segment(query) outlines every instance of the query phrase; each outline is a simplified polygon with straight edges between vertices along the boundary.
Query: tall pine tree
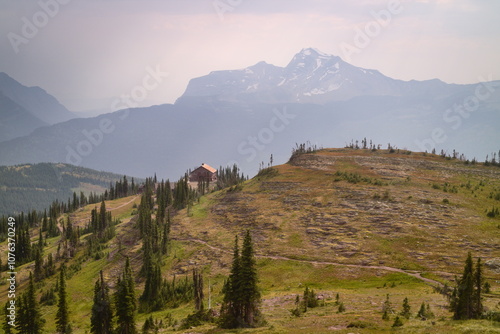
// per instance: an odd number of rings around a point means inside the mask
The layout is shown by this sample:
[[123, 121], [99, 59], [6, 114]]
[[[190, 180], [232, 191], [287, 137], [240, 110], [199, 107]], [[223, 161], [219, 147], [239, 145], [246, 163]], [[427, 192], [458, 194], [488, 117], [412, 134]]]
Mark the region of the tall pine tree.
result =
[[224, 298], [221, 310], [221, 317], [220, 326], [224, 328], [255, 327], [261, 322], [261, 314], [259, 309], [260, 299], [260, 294], [257, 285], [258, 279], [257, 275], [255, 258], [251, 236], [249, 231], [247, 231], [243, 243], [242, 250], [240, 255], [238, 244], [238, 238], [236, 235], [233, 256], [233, 261], [230, 275], [224, 287]]
[[257, 286], [258, 280], [257, 275], [256, 264], [251, 236], [249, 230], [247, 230], [243, 243], [241, 255], [241, 269], [240, 280], [242, 303], [243, 318], [245, 325], [252, 327], [256, 325], [260, 314], [258, 306], [260, 302], [260, 294]]
[[29, 285], [26, 299], [27, 305], [26, 320], [28, 324], [29, 331], [26, 333], [33, 334], [37, 334], [42, 333], [43, 323], [41, 316], [40, 309], [36, 296], [35, 291], [34, 283], [32, 274], [30, 273], [29, 281]]
[[113, 333], [113, 315], [111, 305], [111, 301], [109, 295], [109, 288], [105, 282], [103, 277], [103, 273], [101, 269], [100, 274], [100, 278], [96, 282], [94, 290], [94, 303], [92, 307], [91, 324], [91, 333], [96, 334], [109, 334]]
[[58, 291], [58, 304], [56, 318], [56, 329], [58, 333], [67, 334], [72, 332], [71, 327], [69, 323], [69, 312], [68, 305], [66, 287], [65, 267], [64, 263], [61, 267], [60, 272]]
[[114, 298], [117, 320], [117, 325], [116, 334], [136, 334], [137, 332], [135, 325], [135, 314], [137, 306], [136, 302], [133, 276], [130, 264], [129, 259], [127, 258], [124, 270], [122, 276], [118, 278], [116, 286], [117, 289], [115, 293]]
[[[21, 295], [17, 302], [17, 306], [18, 312], [16, 322], [16, 328], [19, 334], [38, 334], [42, 333], [43, 326], [44, 322], [41, 317], [40, 308], [38, 302], [36, 298], [35, 290], [32, 273], [30, 273], [29, 283], [28, 290]], [[6, 328], [3, 328], [8, 332]]]
[[17, 313], [16, 318], [16, 330], [17, 328], [19, 334], [25, 334], [28, 332], [29, 328], [27, 328], [28, 323], [27, 318], [27, 309], [26, 294], [21, 294], [18, 300], [16, 300]]
[[450, 307], [454, 314], [453, 319], [458, 320], [476, 319], [480, 318], [483, 311], [482, 298], [482, 285], [483, 283], [481, 259], [479, 259], [475, 270], [471, 253], [469, 252], [466, 260], [463, 274], [461, 278], [457, 280], [457, 285], [454, 289], [450, 302]]
[[223, 328], [237, 328], [241, 322], [241, 302], [239, 297], [240, 293], [239, 290], [240, 278], [239, 280], [240, 272], [240, 256], [238, 238], [236, 234], [233, 252], [233, 259], [230, 274], [224, 285], [223, 289], [224, 297], [220, 313], [220, 326]]

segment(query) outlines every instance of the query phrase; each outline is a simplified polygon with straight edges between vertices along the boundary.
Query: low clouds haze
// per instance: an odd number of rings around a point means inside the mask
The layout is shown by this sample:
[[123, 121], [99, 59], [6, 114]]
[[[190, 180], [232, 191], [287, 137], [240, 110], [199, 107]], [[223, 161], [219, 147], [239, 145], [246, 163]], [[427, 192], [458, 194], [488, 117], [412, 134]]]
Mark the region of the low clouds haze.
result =
[[[500, 42], [500, 3], [492, 1], [341, 1], [317, 0], [313, 1], [211, 0], [169, 1], [68, 0], [12, 1], [1, 0], [0, 8], [0, 69], [27, 86], [40, 86], [56, 97], [71, 110], [103, 109], [110, 108], [110, 102], [140, 83], [147, 73], [146, 68], [159, 68], [168, 75], [157, 89], [150, 92], [141, 105], [172, 103], [182, 94], [191, 78], [198, 77], [215, 70], [242, 68], [263, 61], [284, 67], [299, 50], [305, 47], [314, 47], [326, 53], [337, 55], [357, 66], [376, 69], [390, 77], [406, 80], [423, 80], [437, 78], [449, 83], [474, 83], [483, 78], [500, 79]], [[362, 31], [372, 22], [379, 22], [379, 30], [373, 30], [369, 42], [346, 59], [345, 45], [355, 46], [357, 32]], [[42, 21], [34, 36], [27, 38], [23, 34], [24, 24], [45, 18], [40, 12], [48, 13], [46, 23]], [[14, 35], [25, 38], [16, 51], [12, 41]], [[382, 13], [392, 13], [386, 23]]]

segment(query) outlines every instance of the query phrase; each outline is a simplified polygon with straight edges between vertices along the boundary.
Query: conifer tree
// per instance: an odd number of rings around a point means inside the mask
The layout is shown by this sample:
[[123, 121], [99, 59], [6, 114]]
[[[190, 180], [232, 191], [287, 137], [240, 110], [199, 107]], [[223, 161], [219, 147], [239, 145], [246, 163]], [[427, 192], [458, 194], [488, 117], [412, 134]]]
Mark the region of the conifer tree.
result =
[[161, 290], [162, 286], [162, 282], [161, 269], [159, 264], [154, 264], [150, 270], [149, 274], [146, 276], [146, 280], [145, 287], [143, 293], [140, 297], [141, 305], [142, 310], [150, 311], [154, 311], [160, 309], [163, 305], [163, 295]]
[[469, 251], [466, 261], [463, 274], [461, 278], [457, 280], [457, 285], [454, 290], [450, 302], [450, 307], [454, 314], [453, 319], [458, 320], [476, 319], [480, 318], [483, 311], [482, 298], [482, 286], [483, 282], [482, 273], [482, 266], [481, 261], [479, 258], [475, 270], [471, 254]]
[[306, 286], [303, 296], [304, 304], [304, 312], [307, 311], [307, 308], [313, 308], [318, 306], [318, 302], [316, 294], [314, 290], [308, 288], [310, 287]]
[[39, 305], [36, 297], [32, 274], [30, 273], [29, 283], [28, 290], [21, 295], [18, 299], [16, 305], [18, 311], [17, 316], [15, 321], [17, 330], [19, 334], [37, 334], [42, 333], [42, 330], [44, 322], [42, 320]]
[[39, 248], [41, 252], [43, 252], [44, 242], [42, 231], [42, 230], [40, 227], [39, 233], [38, 248]]
[[393, 306], [392, 308], [392, 303], [391, 303], [389, 298], [389, 294], [387, 294], [386, 297], [386, 299], [383, 304], [382, 309], [383, 313], [388, 315], [394, 313]]
[[34, 273], [35, 279], [36, 281], [40, 281], [44, 276], [43, 265], [43, 261], [42, 254], [40, 248], [36, 247], [34, 251], [35, 255], [35, 264]]
[[106, 209], [105, 201], [103, 200], [101, 203], [99, 214], [98, 231], [101, 232], [105, 230], [107, 224], [106, 223], [107, 220]]
[[221, 326], [225, 328], [252, 327], [257, 326], [260, 320], [260, 312], [259, 308], [260, 298], [260, 293], [257, 286], [258, 279], [257, 278], [256, 264], [251, 236], [249, 231], [247, 231], [243, 243], [242, 250], [240, 256], [238, 245], [238, 239], [236, 236], [233, 258], [233, 262], [230, 275], [224, 287], [224, 301], [221, 310]]
[[16, 323], [16, 328], [19, 334], [24, 334], [28, 333], [29, 328], [27, 328], [28, 323], [27, 318], [27, 309], [26, 294], [22, 293], [24, 294], [21, 294], [18, 300], [16, 300], [16, 305], [17, 309], [16, 320], [15, 325]]
[[225, 283], [223, 290], [224, 294], [224, 298], [221, 310], [220, 324], [222, 328], [237, 328], [241, 322], [241, 303], [239, 295], [240, 273], [240, 257], [238, 241], [238, 237], [236, 234], [233, 252], [233, 257], [230, 275]]
[[408, 298], [406, 297], [403, 302], [403, 306], [402, 307], [403, 309], [400, 315], [406, 318], [407, 319], [409, 319], [411, 315], [411, 308], [409, 304]]
[[60, 270], [60, 275], [58, 285], [58, 301], [56, 319], [56, 328], [58, 333], [66, 334], [72, 332], [71, 327], [69, 323], [69, 312], [68, 305], [66, 288], [65, 265], [63, 264]]
[[92, 307], [91, 324], [91, 333], [96, 334], [109, 334], [113, 333], [113, 315], [111, 307], [111, 301], [109, 295], [109, 288], [105, 282], [103, 277], [103, 273], [101, 269], [100, 274], [100, 278], [96, 282], [94, 290], [94, 303]]
[[398, 327], [404, 326], [403, 325], [403, 323], [399, 317], [400, 316], [396, 316], [395, 320], [392, 326], [393, 328]]
[[260, 314], [258, 306], [260, 302], [260, 293], [257, 285], [258, 281], [257, 276], [256, 264], [251, 236], [249, 230], [247, 230], [243, 243], [241, 255], [241, 283], [240, 281], [243, 307], [243, 317], [246, 325], [254, 326]]
[[417, 318], [421, 318], [422, 320], [426, 320], [434, 317], [434, 315], [430, 308], [430, 305], [427, 303], [423, 302], [417, 314]]
[[26, 312], [25, 314], [27, 325], [28, 330], [27, 333], [32, 334], [37, 334], [42, 333], [43, 324], [40, 311], [40, 308], [36, 297], [34, 284], [32, 275], [30, 272], [29, 284], [27, 293], [25, 301], [26, 301]]
[[55, 265], [53, 259], [52, 253], [49, 253], [47, 257], [47, 260], [45, 264], [44, 265], [44, 275], [47, 277], [51, 276], [55, 274]]
[[143, 264], [140, 271], [140, 274], [147, 278], [151, 275], [153, 268], [153, 252], [151, 243], [151, 239], [148, 234], [146, 234], [143, 240]]
[[114, 295], [114, 299], [117, 319], [117, 325], [116, 334], [136, 334], [137, 332], [135, 325], [135, 314], [137, 306], [136, 302], [133, 276], [130, 264], [129, 259], [127, 258], [124, 270], [121, 276], [119, 277], [116, 285], [117, 289]]

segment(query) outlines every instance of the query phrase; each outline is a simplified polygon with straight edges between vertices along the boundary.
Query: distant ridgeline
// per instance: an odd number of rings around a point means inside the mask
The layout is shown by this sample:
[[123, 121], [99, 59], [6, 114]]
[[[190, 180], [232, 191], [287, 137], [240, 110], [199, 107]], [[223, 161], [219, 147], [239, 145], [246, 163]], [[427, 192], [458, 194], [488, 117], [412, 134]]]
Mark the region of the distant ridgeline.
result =
[[[54, 201], [65, 202], [73, 202], [76, 197], [78, 202], [84, 197], [91, 199], [105, 192], [113, 191], [118, 181], [123, 182], [124, 177], [117, 174], [96, 171], [91, 169], [74, 166], [66, 164], [41, 163], [37, 164], [28, 164], [13, 166], [0, 166], [0, 216], [17, 214], [21, 212], [40, 211], [49, 208]], [[130, 186], [134, 183], [143, 181], [129, 178]]]

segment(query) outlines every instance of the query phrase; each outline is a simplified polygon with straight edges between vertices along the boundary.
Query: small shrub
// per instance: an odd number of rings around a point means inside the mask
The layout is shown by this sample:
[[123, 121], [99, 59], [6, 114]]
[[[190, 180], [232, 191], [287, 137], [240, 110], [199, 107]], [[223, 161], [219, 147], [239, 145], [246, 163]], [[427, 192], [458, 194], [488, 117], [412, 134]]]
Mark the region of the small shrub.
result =
[[212, 311], [199, 311], [197, 312], [189, 315], [184, 319], [182, 321], [179, 329], [183, 330], [188, 329], [192, 327], [196, 327], [208, 322], [213, 322], [216, 320], [211, 312]]
[[399, 317], [400, 316], [396, 316], [395, 320], [392, 326], [393, 328], [397, 327], [401, 327], [403, 326], [403, 322], [402, 321]]
[[302, 314], [303, 313], [300, 307], [296, 307], [296, 308], [290, 310], [292, 316], [296, 317], [300, 317]]
[[402, 316], [407, 319], [409, 319], [411, 315], [411, 308], [409, 304], [408, 298], [405, 298], [403, 302], [403, 311], [399, 314]]
[[292, 316], [299, 317], [303, 314], [304, 310], [304, 308], [301, 304], [300, 300], [300, 296], [298, 295], [296, 296], [295, 305], [296, 306], [294, 309], [290, 310]]
[[500, 311], [495, 311], [491, 310], [489, 311], [488, 311], [483, 314], [483, 318], [488, 320], [493, 321], [500, 322]]
[[490, 211], [487, 211], [487, 217], [494, 218], [498, 216], [500, 216], [500, 212], [498, 208], [493, 207]]
[[338, 309], [338, 312], [336, 313], [342, 313], [346, 311], [346, 309], [343, 303], [344, 302], [340, 302]]
[[421, 305], [421, 306], [418, 313], [417, 312], [417, 317], [421, 319], [421, 320], [425, 320], [434, 318], [434, 313], [431, 311], [430, 306], [428, 303], [423, 302]]

